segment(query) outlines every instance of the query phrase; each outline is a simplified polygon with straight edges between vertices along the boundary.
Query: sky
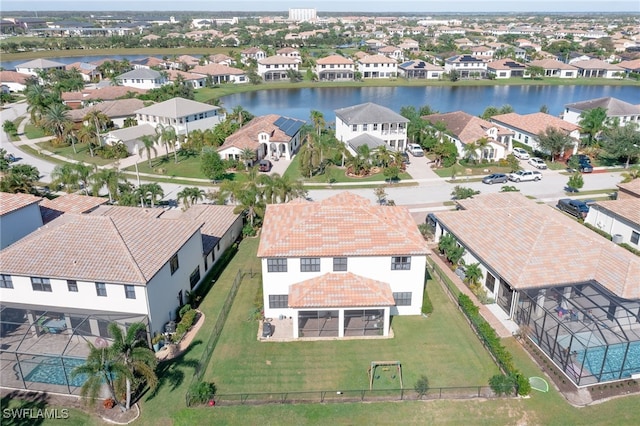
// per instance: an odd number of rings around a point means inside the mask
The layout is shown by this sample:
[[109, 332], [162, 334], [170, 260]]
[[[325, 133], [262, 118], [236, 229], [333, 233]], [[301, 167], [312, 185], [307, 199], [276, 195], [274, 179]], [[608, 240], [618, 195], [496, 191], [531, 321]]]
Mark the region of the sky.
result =
[[318, 0], [314, 1], [304, 0], [269, 0], [265, 1], [241, 0], [230, 1], [218, 0], [184, 0], [179, 2], [159, 0], [113, 1], [41, 0], [0, 0], [2, 11], [50, 11], [200, 11], [204, 12], [227, 11], [286, 11], [290, 8], [316, 8], [320, 16], [323, 11], [350, 12], [390, 12], [401, 13], [405, 12], [422, 13], [463, 12], [633, 12], [640, 13], [640, 0], [541, 0], [535, 1], [473, 0], [400, 0], [396, 1], [368, 0]]

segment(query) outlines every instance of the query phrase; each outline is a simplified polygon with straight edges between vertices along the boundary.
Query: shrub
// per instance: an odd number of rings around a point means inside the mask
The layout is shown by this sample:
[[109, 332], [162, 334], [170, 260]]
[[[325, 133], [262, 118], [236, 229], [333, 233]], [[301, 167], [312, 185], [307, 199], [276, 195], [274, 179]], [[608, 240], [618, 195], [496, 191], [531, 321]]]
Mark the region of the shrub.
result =
[[184, 314], [192, 309], [191, 305], [190, 304], [186, 304], [180, 308], [179, 313], [179, 318], [183, 318]]
[[179, 326], [181, 325], [185, 327], [185, 331], [189, 329], [193, 324], [197, 313], [195, 310], [191, 309], [187, 311], [186, 311], [183, 316], [179, 324], [177, 325]]
[[531, 390], [531, 386], [529, 381], [524, 375], [519, 372], [512, 373], [512, 377], [515, 383], [517, 394], [521, 396], [525, 396], [530, 394]]
[[190, 386], [188, 391], [190, 404], [203, 404], [208, 402], [212, 398], [213, 398], [217, 390], [215, 384], [212, 382], [195, 382]]
[[422, 312], [426, 314], [430, 314], [432, 313], [434, 309], [431, 301], [429, 297], [428, 293], [425, 288], [423, 299], [422, 310]]
[[508, 395], [512, 393], [515, 385], [513, 377], [500, 374], [492, 376], [489, 380], [489, 385], [495, 394], [499, 396], [504, 395]]
[[242, 232], [243, 236], [254, 237], [257, 233], [256, 229], [249, 223], [246, 223], [243, 227]]
[[420, 398], [421, 398], [428, 392], [429, 388], [429, 381], [426, 375], [421, 375], [416, 382], [414, 386], [415, 391], [417, 392]]

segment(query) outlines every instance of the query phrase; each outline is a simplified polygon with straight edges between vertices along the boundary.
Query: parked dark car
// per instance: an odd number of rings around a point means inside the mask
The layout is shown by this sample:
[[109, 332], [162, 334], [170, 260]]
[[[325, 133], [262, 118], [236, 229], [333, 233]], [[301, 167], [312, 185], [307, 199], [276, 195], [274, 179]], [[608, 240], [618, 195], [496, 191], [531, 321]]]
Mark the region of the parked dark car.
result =
[[403, 164], [410, 164], [410, 159], [408, 153], [403, 151], [401, 154]]
[[272, 166], [271, 160], [263, 159], [259, 161], [259, 171], [262, 172], [268, 172], [271, 170]]
[[580, 160], [579, 162], [578, 169], [580, 172], [585, 173], [589, 173], [593, 172], [593, 167], [590, 162]]
[[589, 211], [589, 205], [583, 201], [579, 200], [569, 199], [560, 199], [557, 204], [557, 208], [575, 217], [580, 219], [584, 219], [587, 215]]
[[265, 338], [271, 337], [271, 336], [273, 332], [273, 327], [271, 323], [265, 321], [263, 324], [263, 326], [262, 337]]
[[593, 172], [593, 168], [590, 157], [584, 154], [575, 154], [570, 157], [567, 162], [568, 165], [577, 160], [577, 170], [583, 173], [589, 173]]
[[486, 184], [501, 183], [505, 183], [509, 180], [506, 174], [496, 173], [497, 174], [493, 174], [483, 177], [482, 182]]
[[435, 232], [437, 221], [436, 216], [432, 213], [428, 213], [426, 217], [425, 223], [431, 228], [433, 232]]

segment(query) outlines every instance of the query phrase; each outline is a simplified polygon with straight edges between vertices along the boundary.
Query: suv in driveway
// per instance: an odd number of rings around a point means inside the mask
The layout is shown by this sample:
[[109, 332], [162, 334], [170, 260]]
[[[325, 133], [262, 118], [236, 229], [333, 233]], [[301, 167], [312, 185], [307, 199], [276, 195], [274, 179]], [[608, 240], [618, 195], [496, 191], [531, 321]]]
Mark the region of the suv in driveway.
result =
[[533, 157], [527, 162], [531, 165], [539, 169], [547, 169], [547, 166], [545, 162], [541, 159], [537, 157]]
[[415, 157], [422, 157], [424, 156], [424, 152], [421, 146], [417, 144], [413, 143], [409, 143], [407, 146], [406, 150]]
[[528, 160], [530, 157], [528, 153], [525, 149], [516, 147], [517, 148], [513, 148], [512, 152], [515, 157], [522, 160]]

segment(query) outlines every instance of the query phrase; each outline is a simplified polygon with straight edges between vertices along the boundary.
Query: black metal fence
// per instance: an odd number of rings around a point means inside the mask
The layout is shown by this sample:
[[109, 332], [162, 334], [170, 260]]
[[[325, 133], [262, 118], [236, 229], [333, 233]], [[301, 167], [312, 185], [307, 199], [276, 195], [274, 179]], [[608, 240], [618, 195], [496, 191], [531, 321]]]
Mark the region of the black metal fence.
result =
[[[456, 400], [482, 398], [500, 398], [487, 386], [470, 386], [468, 387], [446, 387], [430, 388], [425, 394], [421, 395], [413, 389], [385, 389], [363, 390], [336, 390], [289, 392], [222, 394], [210, 395], [209, 404], [219, 406], [278, 404], [284, 404], [335, 403], [373, 402], [396, 401], [437, 400], [439, 399]], [[187, 399], [187, 406], [195, 405]]]

